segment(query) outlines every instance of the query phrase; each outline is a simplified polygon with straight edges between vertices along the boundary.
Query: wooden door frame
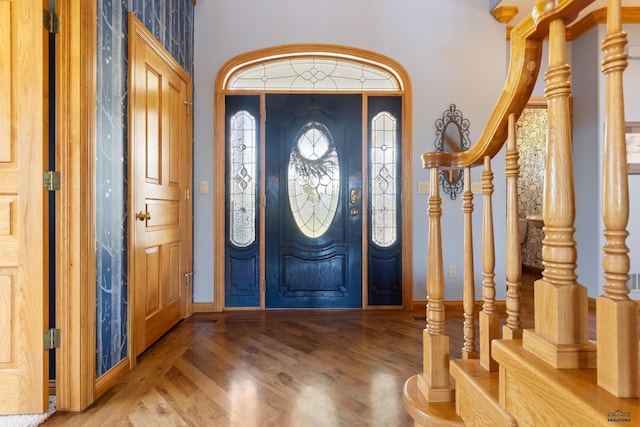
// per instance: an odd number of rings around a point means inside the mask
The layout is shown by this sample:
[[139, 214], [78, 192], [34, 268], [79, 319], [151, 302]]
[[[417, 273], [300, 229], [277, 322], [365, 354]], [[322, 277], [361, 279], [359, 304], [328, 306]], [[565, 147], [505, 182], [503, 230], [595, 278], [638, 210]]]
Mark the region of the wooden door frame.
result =
[[[96, 163], [95, 159], [96, 147], [97, 25], [97, 1], [57, 0], [56, 9], [62, 20], [61, 32], [56, 37], [56, 165], [61, 174], [62, 188], [56, 194], [56, 247], [56, 325], [62, 332], [62, 343], [56, 354], [56, 405], [59, 410], [82, 411], [91, 404], [119, 378], [129, 370], [129, 357], [124, 358], [100, 378], [96, 378], [96, 223], [95, 192]], [[188, 216], [192, 218], [192, 197], [188, 204]], [[192, 312], [189, 303], [185, 310], [188, 317]], [[191, 142], [192, 130], [190, 125], [187, 137]], [[191, 263], [191, 249], [189, 245], [188, 262]], [[188, 85], [187, 91], [192, 94], [192, 85]], [[191, 237], [191, 228], [187, 227], [187, 234]]]
[[[404, 67], [396, 61], [378, 53], [351, 47], [323, 44], [292, 44], [257, 50], [236, 56], [223, 65], [216, 77], [214, 88], [214, 258], [214, 303], [194, 307], [195, 311], [211, 311], [220, 312], [225, 309], [225, 186], [226, 156], [225, 95], [244, 94], [261, 95], [261, 119], [260, 151], [264, 152], [265, 131], [264, 112], [266, 91], [253, 90], [249, 91], [229, 90], [228, 85], [232, 75], [245, 68], [279, 59], [304, 55], [343, 58], [383, 69], [394, 74], [401, 83], [401, 90], [392, 92], [380, 92], [370, 91], [356, 92], [363, 94], [363, 105], [368, 95], [396, 95], [402, 98], [402, 188], [401, 192], [402, 256], [402, 308], [408, 310], [412, 308], [413, 292], [413, 281], [412, 172], [412, 94], [410, 77]], [[264, 310], [265, 277], [264, 272], [265, 246], [264, 227], [260, 227], [260, 307], [256, 308]], [[368, 306], [367, 298], [367, 274], [366, 243], [367, 233], [363, 233], [363, 309], [391, 308], [385, 307]], [[363, 131], [363, 186], [368, 178], [368, 171], [364, 166], [368, 159], [367, 142], [367, 134]], [[260, 205], [259, 222], [264, 225], [265, 205], [264, 186], [260, 185]], [[264, 156], [260, 156], [260, 180], [264, 183]], [[363, 188], [363, 207], [368, 204], [368, 195]], [[366, 108], [363, 112], [363, 126], [367, 121]], [[363, 218], [363, 231], [367, 229], [367, 218]]]
[[58, 0], [56, 7], [63, 23], [60, 34], [56, 36], [56, 167], [61, 173], [62, 188], [56, 194], [56, 325], [62, 332], [62, 341], [56, 355], [56, 404], [58, 409], [81, 411], [95, 401], [96, 295], [95, 207], [95, 157], [96, 57], [97, 5], [95, 1]]

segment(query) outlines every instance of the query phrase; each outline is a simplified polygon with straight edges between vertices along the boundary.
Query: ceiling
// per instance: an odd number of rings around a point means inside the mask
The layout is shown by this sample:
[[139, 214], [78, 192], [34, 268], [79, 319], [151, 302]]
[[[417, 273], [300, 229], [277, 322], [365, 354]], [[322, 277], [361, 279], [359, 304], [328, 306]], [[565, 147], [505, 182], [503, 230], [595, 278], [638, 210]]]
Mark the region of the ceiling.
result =
[[[500, 0], [495, 7], [510, 6], [514, 6], [518, 7], [518, 13], [508, 24], [509, 26], [513, 26], [520, 22], [525, 16], [529, 14], [537, 2], [537, 0]], [[596, 0], [579, 15], [578, 20], [580, 19], [594, 10], [598, 10], [607, 6], [607, 0]], [[621, 0], [623, 7], [640, 6], [640, 0]]]

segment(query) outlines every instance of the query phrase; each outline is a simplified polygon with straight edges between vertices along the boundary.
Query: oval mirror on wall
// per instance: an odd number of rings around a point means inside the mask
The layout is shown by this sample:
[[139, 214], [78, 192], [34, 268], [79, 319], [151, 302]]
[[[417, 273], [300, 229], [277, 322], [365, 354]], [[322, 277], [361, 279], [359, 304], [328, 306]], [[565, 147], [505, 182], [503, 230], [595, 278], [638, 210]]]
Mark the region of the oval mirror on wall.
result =
[[[469, 130], [470, 124], [469, 120], [464, 118], [461, 111], [457, 109], [455, 104], [451, 104], [448, 109], [444, 111], [442, 118], [436, 120], [435, 124], [436, 128], [436, 134], [435, 145], [436, 151], [449, 152], [458, 152], [465, 151], [470, 147], [469, 134]], [[463, 175], [464, 171], [461, 169], [440, 170], [440, 180], [444, 193], [448, 194], [453, 201], [463, 191]]]

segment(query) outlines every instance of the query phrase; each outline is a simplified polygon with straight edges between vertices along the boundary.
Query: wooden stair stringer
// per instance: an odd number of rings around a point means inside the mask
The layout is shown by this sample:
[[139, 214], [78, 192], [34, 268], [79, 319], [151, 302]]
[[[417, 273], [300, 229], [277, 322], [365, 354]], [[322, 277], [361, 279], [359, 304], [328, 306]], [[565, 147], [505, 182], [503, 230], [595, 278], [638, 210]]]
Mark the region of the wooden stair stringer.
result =
[[464, 420], [467, 425], [480, 426], [501, 426], [514, 427], [518, 426], [516, 419], [499, 404], [499, 371], [490, 372], [482, 367], [479, 359], [457, 359], [450, 362], [450, 373], [455, 378], [456, 390], [456, 412]]
[[640, 422], [640, 398], [618, 398], [597, 385], [597, 369], [556, 369], [523, 347], [522, 340], [495, 340], [492, 344], [492, 355], [500, 366], [500, 388], [503, 395], [502, 406], [517, 419], [519, 424], [525, 426], [549, 425], [610, 426], [618, 420], [629, 419], [627, 426]]
[[438, 427], [450, 427], [454, 426], [461, 427], [465, 426], [464, 422], [456, 413], [455, 401], [431, 403], [426, 400], [418, 388], [419, 374], [409, 378], [404, 384], [403, 393], [404, 407], [413, 419], [415, 427], [421, 426]]

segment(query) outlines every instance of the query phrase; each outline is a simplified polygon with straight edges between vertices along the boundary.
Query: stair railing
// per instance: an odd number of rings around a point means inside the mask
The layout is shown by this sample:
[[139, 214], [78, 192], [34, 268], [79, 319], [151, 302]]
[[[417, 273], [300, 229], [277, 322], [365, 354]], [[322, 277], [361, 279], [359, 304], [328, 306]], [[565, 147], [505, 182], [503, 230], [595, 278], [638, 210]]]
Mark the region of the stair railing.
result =
[[[490, 161], [507, 142], [505, 175], [507, 179], [506, 324], [502, 331], [503, 339], [522, 339], [525, 348], [558, 369], [596, 367], [596, 346], [588, 340], [588, 305], [586, 288], [578, 283], [576, 274], [577, 250], [574, 238], [575, 202], [573, 175], [570, 107], [571, 86], [570, 79], [571, 69], [566, 63], [565, 22], [573, 18], [593, 0], [560, 0], [553, 2], [539, 0], [531, 15], [511, 31], [511, 60], [505, 88], [479, 140], [468, 151], [455, 153], [432, 152], [422, 154], [423, 166], [430, 171], [427, 325], [424, 334], [424, 369], [418, 381], [420, 392], [428, 402], [451, 401], [454, 397], [448, 377], [449, 339], [444, 332], [444, 280], [440, 218], [442, 214], [438, 175], [440, 170], [465, 168], [469, 177], [469, 168], [484, 165], [482, 176], [483, 213], [482, 252], [483, 283], [482, 288], [483, 307], [479, 315], [480, 332], [479, 351], [475, 350], [474, 297], [471, 216], [473, 209], [470, 182], [466, 182], [462, 208], [465, 220], [465, 264], [472, 269], [464, 277], [464, 335], [463, 358], [479, 357], [481, 366], [488, 371], [496, 370], [497, 366], [491, 357], [491, 341], [500, 337], [499, 320], [495, 302], [495, 262], [492, 209], [493, 177]], [[602, 46], [606, 54], [603, 67], [608, 87], [603, 216], [605, 224], [604, 264], [606, 283], [603, 296], [598, 299], [598, 360], [598, 384], [617, 396], [638, 396], [638, 365], [637, 306], [629, 299], [627, 286], [629, 261], [625, 244], [628, 215], [628, 196], [624, 133], [624, 120], [622, 94], [622, 72], [627, 65], [623, 49], [627, 39], [614, 12], [610, 15], [607, 38]], [[543, 277], [535, 285], [535, 329], [523, 331], [520, 322], [520, 301], [519, 292], [521, 276], [517, 198], [518, 154], [515, 144], [515, 122], [530, 97], [539, 67], [542, 42], [547, 35], [549, 39], [549, 67], [545, 74], [548, 124], [543, 211]], [[620, 0], [609, 0], [609, 10], [620, 12]]]

